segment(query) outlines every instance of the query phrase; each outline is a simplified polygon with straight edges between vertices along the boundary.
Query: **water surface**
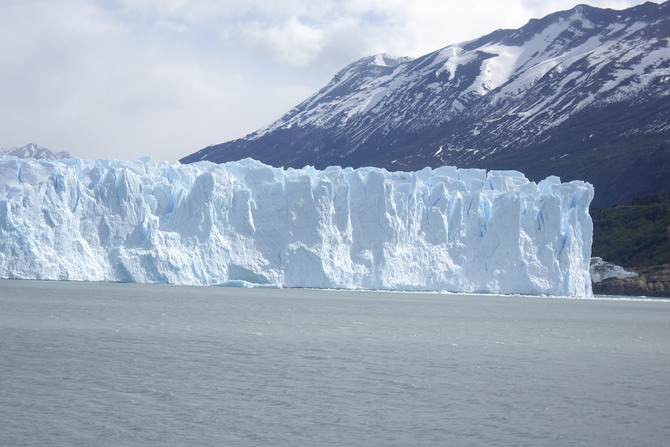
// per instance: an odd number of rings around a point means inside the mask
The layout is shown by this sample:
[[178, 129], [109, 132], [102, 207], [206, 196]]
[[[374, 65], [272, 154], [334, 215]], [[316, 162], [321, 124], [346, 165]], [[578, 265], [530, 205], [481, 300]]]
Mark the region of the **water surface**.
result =
[[666, 446], [670, 437], [670, 301], [594, 300], [442, 294], [249, 289], [123, 284], [16, 281], [0, 281], [0, 445], [15, 446], [271, 446], [359, 445], [364, 446], [524, 445], [533, 446]]

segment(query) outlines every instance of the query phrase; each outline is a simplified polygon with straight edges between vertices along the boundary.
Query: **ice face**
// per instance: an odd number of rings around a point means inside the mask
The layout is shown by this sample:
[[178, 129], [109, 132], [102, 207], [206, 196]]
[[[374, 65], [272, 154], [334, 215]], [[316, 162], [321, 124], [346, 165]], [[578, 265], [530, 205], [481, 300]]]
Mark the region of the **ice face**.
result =
[[456, 292], [508, 293], [591, 296], [589, 268], [593, 226], [587, 210], [594, 194], [590, 184], [576, 181], [564, 184], [555, 176], [536, 184], [515, 171], [489, 171], [448, 167], [410, 172], [390, 172], [375, 168], [284, 169], [269, 167], [251, 159], [220, 165], [204, 162], [186, 165], [165, 162], [152, 165], [148, 159], [130, 161], [82, 160], [42, 161], [0, 157], [0, 277], [17, 278], [198, 284], [270, 284], [288, 287], [407, 290], [440, 290]]

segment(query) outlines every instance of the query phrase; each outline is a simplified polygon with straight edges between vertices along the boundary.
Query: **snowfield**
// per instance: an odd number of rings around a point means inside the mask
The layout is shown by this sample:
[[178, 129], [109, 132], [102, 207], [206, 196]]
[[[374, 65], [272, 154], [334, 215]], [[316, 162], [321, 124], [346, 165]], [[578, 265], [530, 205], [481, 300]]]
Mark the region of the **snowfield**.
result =
[[184, 165], [166, 162], [153, 164], [147, 159], [120, 161], [70, 159], [57, 161], [26, 160], [13, 157], [0, 157], [0, 278], [172, 283], [205, 285], [226, 284], [260, 284], [289, 287], [406, 290], [591, 296], [591, 281], [589, 271], [593, 225], [587, 210], [594, 194], [591, 184], [577, 181], [563, 183], [555, 176], [535, 184], [519, 173], [445, 167], [411, 172], [391, 172], [376, 168], [283, 169], [270, 167], [250, 159], [219, 165], [207, 162]]

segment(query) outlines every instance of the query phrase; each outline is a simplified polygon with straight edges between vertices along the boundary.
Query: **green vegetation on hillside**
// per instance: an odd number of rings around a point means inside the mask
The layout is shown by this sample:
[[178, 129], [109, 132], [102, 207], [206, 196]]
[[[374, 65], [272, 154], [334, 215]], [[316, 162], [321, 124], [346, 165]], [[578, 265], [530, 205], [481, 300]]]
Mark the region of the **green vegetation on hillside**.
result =
[[619, 205], [608, 208], [591, 210], [591, 215], [594, 223], [593, 256], [598, 256], [607, 261], [626, 267], [637, 267], [657, 265], [670, 263], [670, 191], [661, 194], [640, 196], [632, 200], [632, 205]]

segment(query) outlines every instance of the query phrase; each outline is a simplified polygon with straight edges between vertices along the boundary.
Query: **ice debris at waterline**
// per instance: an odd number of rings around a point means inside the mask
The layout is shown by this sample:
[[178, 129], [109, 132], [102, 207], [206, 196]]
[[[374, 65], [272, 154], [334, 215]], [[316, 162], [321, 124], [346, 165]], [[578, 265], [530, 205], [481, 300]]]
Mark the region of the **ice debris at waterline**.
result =
[[219, 165], [207, 162], [185, 165], [164, 162], [152, 165], [147, 158], [131, 161], [83, 160], [42, 161], [0, 157], [0, 278], [174, 283], [181, 284], [271, 284], [288, 287], [453, 291], [591, 296], [589, 268], [593, 225], [587, 210], [594, 194], [591, 184], [578, 181], [563, 183], [555, 176], [535, 184], [519, 173], [445, 167], [414, 172], [390, 172], [376, 168], [279, 169], [250, 159]]

